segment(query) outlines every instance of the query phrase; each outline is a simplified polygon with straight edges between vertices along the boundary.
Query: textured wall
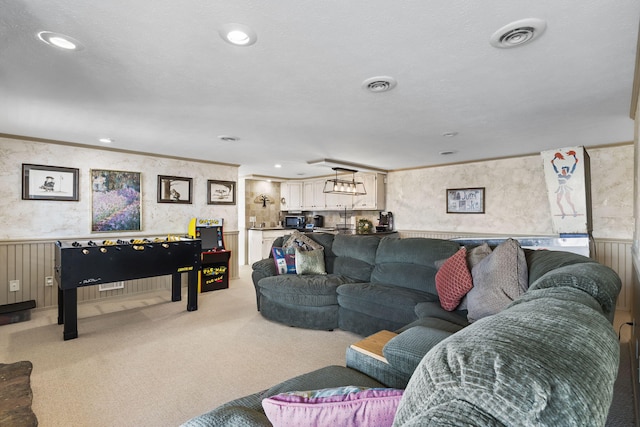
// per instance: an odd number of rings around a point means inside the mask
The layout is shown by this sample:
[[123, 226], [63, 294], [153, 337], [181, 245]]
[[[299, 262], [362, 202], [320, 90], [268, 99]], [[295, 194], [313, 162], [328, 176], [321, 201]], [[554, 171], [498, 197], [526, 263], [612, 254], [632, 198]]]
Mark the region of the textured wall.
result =
[[[245, 181], [245, 219], [247, 227], [253, 226], [249, 219], [252, 215], [256, 217], [255, 225], [258, 227], [264, 223], [266, 227], [276, 227], [281, 219], [280, 210], [280, 183], [249, 179]], [[266, 195], [268, 199], [264, 208], [259, 196]]]
[[[0, 217], [4, 225], [0, 229], [0, 240], [81, 237], [95, 238], [100, 235], [162, 235], [168, 233], [187, 233], [189, 220], [193, 217], [224, 217], [225, 232], [238, 230], [238, 205], [207, 205], [207, 179], [237, 181], [238, 168], [233, 166], [149, 156], [55, 144], [0, 138]], [[141, 172], [142, 188], [142, 231], [134, 233], [91, 233], [91, 194], [90, 169], [102, 169]], [[57, 201], [21, 200], [22, 178], [22, 163], [79, 168], [79, 201]], [[165, 175], [193, 178], [193, 204], [175, 204], [157, 203], [157, 175]]]
[[[553, 231], [541, 156], [530, 156], [457, 165], [393, 172], [388, 175], [387, 192], [387, 209], [394, 213], [396, 228], [402, 230], [430, 230], [529, 235], [552, 235]], [[630, 144], [607, 148], [587, 149], [591, 159], [593, 230], [593, 237], [632, 239], [634, 225], [633, 206], [634, 146]], [[485, 214], [446, 214], [446, 188], [486, 187]]]

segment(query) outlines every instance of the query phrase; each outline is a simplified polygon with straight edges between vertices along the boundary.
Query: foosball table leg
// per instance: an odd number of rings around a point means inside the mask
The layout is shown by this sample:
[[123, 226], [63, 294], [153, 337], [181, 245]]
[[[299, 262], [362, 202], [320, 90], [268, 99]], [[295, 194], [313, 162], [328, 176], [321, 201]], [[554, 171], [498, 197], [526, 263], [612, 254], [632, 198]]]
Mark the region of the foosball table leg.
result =
[[187, 298], [187, 311], [194, 311], [198, 310], [198, 277], [199, 271], [196, 269], [194, 269], [188, 273], [188, 280], [187, 291], [188, 289]]
[[181, 273], [173, 273], [172, 276], [172, 300], [173, 302], [177, 301], [181, 301], [181, 277]]
[[[59, 302], [59, 317], [60, 315], [60, 301], [62, 301], [62, 316], [64, 325], [63, 334], [63, 339], [66, 340], [74, 339], [78, 337], [77, 322], [77, 288], [62, 290], [62, 298]], [[60, 323], [60, 317], [58, 321]]]

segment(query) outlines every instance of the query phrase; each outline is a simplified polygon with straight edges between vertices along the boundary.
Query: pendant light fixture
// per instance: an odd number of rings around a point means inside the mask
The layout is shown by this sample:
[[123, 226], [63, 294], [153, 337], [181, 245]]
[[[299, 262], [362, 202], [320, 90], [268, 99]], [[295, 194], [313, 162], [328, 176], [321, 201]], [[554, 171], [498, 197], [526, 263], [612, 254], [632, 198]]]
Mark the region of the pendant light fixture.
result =
[[[357, 181], [355, 179], [355, 174], [358, 170], [336, 167], [332, 168], [335, 172], [335, 178], [326, 180], [323, 191], [324, 193], [350, 195], [367, 195], [363, 182]], [[338, 172], [346, 172], [352, 174], [351, 179], [338, 178]]]

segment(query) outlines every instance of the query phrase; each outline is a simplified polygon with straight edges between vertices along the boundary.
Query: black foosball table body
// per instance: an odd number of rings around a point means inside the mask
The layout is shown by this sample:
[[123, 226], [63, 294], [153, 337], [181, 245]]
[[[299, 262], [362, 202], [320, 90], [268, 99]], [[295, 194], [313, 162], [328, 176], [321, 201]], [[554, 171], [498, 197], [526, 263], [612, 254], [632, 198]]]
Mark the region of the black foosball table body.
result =
[[198, 275], [201, 263], [201, 240], [181, 237], [166, 238], [121, 240], [112, 241], [106, 240], [98, 242], [91, 241], [55, 242], [55, 276], [58, 286], [58, 324], [64, 324], [63, 339], [67, 340], [77, 338], [77, 288], [114, 282], [166, 275], [172, 275], [172, 301], [181, 301], [181, 274], [188, 273], [187, 298], [187, 311], [197, 311]]

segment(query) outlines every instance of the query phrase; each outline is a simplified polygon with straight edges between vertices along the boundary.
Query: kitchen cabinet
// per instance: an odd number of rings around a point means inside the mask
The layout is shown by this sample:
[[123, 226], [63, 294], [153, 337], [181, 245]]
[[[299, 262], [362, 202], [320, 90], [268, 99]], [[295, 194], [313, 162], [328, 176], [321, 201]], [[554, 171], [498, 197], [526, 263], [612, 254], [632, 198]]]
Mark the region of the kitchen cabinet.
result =
[[353, 203], [353, 210], [385, 210], [386, 175], [373, 173], [357, 173], [355, 176], [356, 181], [363, 181], [367, 195], [354, 196]]
[[294, 231], [290, 229], [248, 229], [248, 264], [251, 265], [255, 262], [268, 257], [274, 240], [281, 236], [290, 234]]
[[[288, 181], [281, 183], [281, 202], [281, 211], [340, 211], [345, 209], [362, 210], [385, 210], [386, 174], [360, 172], [355, 174], [355, 180], [364, 183], [367, 195], [355, 196], [343, 194], [324, 193], [326, 179], [314, 179], [294, 181]], [[351, 180], [352, 175], [345, 175], [344, 179]]]
[[285, 211], [302, 211], [303, 181], [287, 181], [281, 183], [280, 189], [281, 201], [281, 206], [280, 210]]
[[326, 210], [338, 210], [351, 209], [354, 203], [354, 195], [341, 194], [325, 193], [325, 198]]
[[302, 204], [303, 210], [319, 211], [326, 209], [325, 193], [323, 192], [324, 186], [326, 180], [322, 179], [323, 180], [315, 180], [303, 181], [303, 197]]

